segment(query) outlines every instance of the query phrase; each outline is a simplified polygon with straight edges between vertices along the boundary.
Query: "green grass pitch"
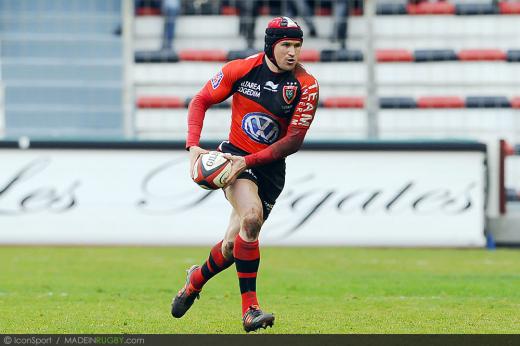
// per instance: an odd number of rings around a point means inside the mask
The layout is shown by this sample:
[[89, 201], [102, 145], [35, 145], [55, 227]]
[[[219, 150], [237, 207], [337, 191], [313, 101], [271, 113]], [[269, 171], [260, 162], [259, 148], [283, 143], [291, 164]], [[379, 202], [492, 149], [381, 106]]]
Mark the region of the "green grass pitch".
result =
[[[275, 326], [259, 333], [520, 333], [520, 250], [457, 250], [326, 248], [265, 248], [261, 249], [262, 256], [257, 286], [261, 306], [276, 316]], [[182, 319], [173, 319], [170, 314], [170, 300], [185, 281], [184, 270], [194, 263], [201, 263], [207, 256], [209, 248], [175, 248], [7, 247], [0, 249], [0, 333], [242, 333], [239, 290], [234, 266], [217, 276], [206, 285], [200, 299]]]

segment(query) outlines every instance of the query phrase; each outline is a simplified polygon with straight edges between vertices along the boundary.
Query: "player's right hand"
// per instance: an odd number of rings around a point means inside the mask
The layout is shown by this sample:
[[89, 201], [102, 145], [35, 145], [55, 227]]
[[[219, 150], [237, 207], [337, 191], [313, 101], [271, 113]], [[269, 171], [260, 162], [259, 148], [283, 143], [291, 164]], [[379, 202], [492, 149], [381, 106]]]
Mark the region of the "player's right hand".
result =
[[197, 146], [190, 146], [189, 148], [190, 162], [190, 176], [193, 177], [193, 169], [195, 162], [200, 155], [204, 154], [209, 152], [209, 151]]
[[237, 178], [247, 167], [244, 157], [240, 156], [235, 156], [228, 153], [224, 153], [224, 157], [227, 159], [231, 161], [231, 171], [226, 179], [225, 184], [223, 187], [224, 189], [230, 185], [234, 183]]

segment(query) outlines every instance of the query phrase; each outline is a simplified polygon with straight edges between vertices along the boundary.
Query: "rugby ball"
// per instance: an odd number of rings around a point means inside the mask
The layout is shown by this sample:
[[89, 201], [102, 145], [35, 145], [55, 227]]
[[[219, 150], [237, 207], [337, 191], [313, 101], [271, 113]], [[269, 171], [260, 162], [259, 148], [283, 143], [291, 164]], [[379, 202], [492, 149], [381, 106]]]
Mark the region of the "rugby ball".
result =
[[231, 171], [231, 161], [227, 160], [223, 155], [223, 153], [216, 151], [210, 151], [210, 152], [200, 155], [195, 162], [192, 172], [192, 180], [204, 189], [215, 190], [223, 187], [226, 179]]

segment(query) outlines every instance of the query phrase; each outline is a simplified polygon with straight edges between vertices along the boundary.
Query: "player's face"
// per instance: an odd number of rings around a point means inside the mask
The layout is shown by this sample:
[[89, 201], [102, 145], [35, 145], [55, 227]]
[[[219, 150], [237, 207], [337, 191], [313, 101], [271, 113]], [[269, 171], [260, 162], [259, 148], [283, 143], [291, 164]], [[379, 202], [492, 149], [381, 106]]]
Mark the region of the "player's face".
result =
[[290, 71], [294, 69], [298, 63], [301, 50], [302, 42], [295, 40], [283, 40], [275, 45], [274, 50], [274, 56], [278, 65], [281, 70]]

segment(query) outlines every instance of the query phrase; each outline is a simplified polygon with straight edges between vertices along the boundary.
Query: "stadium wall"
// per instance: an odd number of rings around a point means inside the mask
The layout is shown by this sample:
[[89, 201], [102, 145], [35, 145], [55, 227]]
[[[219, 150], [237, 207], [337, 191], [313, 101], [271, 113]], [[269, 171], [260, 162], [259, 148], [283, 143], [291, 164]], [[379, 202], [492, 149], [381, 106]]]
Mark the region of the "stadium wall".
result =
[[[268, 245], [381, 246], [476, 247], [485, 246], [486, 145], [475, 142], [360, 142], [339, 143], [320, 142], [309, 143], [302, 151], [288, 159], [286, 186], [262, 232], [262, 243]], [[221, 237], [225, 229], [230, 209], [221, 191], [202, 190], [190, 181], [187, 155], [181, 142], [25, 142], [1, 142], [0, 159], [3, 168], [0, 172], [0, 244], [188, 245], [212, 244]], [[216, 143], [206, 143], [205, 147], [215, 147]]]
[[2, 138], [4, 136], [5, 132], [5, 121], [4, 102], [4, 88], [2, 83], [0, 79], [0, 138]]

